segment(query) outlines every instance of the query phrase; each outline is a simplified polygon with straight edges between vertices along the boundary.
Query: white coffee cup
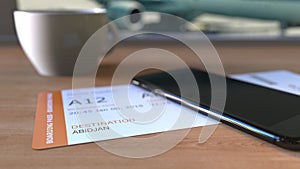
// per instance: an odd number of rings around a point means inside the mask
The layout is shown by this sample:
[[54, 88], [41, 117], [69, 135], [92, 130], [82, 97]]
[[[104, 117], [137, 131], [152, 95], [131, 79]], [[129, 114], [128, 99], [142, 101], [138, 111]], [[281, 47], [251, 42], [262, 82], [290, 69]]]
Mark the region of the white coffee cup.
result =
[[[100, 9], [94, 10], [65, 11], [14, 11], [14, 18], [17, 35], [20, 43], [25, 53], [38, 72], [40, 74], [45, 76], [68, 75], [66, 76], [72, 75], [75, 63], [81, 49], [85, 43], [92, 34], [103, 26], [108, 23], [105, 9]], [[111, 31], [107, 30], [107, 33], [112, 32], [113, 39], [116, 39], [118, 35], [117, 30], [113, 29]], [[84, 74], [91, 73], [88, 68], [80, 73]], [[102, 42], [108, 41], [108, 36], [103, 36]]]

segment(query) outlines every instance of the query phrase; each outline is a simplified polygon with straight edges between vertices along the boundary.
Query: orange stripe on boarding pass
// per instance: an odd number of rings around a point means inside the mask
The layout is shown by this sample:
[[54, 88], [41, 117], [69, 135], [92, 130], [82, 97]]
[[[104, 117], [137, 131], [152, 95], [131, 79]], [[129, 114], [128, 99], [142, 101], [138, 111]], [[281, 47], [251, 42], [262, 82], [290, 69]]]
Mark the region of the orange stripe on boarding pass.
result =
[[55, 147], [68, 145], [63, 108], [61, 94], [60, 90], [55, 92], [43, 92], [39, 94], [38, 99], [36, 113], [34, 129], [32, 145], [32, 149], [43, 149]]

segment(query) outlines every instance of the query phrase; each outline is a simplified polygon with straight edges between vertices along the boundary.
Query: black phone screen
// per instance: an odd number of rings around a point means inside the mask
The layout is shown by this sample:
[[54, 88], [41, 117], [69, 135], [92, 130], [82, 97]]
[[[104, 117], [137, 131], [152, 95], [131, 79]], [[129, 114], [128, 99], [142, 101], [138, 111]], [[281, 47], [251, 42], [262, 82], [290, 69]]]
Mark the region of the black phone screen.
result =
[[[300, 97], [295, 95], [270, 89], [256, 85], [232, 79], [226, 77], [227, 87], [227, 93], [225, 107], [223, 114], [243, 122], [280, 136], [295, 138], [300, 138], [300, 113], [299, 109], [300, 103]], [[136, 77], [135, 79], [147, 85], [151, 85], [180, 97], [180, 93], [179, 88], [175, 80], [166, 72], [162, 72], [158, 73]], [[194, 69], [191, 69], [197, 82], [199, 90], [200, 100], [200, 105], [209, 108], [215, 106], [211, 105], [211, 86], [208, 74], [209, 73]], [[214, 76], [217, 78], [223, 78], [218, 75], [211, 74], [209, 75]], [[174, 70], [178, 74], [185, 71], [178, 70]], [[188, 83], [183, 87], [190, 88]], [[184, 98], [189, 100], [191, 98]]]

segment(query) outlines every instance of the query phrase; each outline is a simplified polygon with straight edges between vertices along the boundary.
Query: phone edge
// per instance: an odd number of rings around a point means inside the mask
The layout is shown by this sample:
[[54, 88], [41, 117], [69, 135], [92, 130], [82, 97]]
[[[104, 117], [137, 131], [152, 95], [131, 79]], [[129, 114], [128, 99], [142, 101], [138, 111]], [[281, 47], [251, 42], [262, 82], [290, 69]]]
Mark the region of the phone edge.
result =
[[287, 138], [279, 136], [276, 135], [258, 128], [249, 124], [243, 122], [239, 120], [214, 111], [209, 109], [193, 103], [187, 100], [185, 100], [171, 93], [169, 93], [158, 88], [154, 86], [136, 78], [135, 78], [130, 82], [134, 85], [140, 87], [153, 93], [161, 96], [171, 100], [199, 112], [200, 113], [208, 116], [213, 119], [221, 121], [221, 122], [238, 129], [243, 131], [251, 135], [255, 136], [280, 147], [285, 148], [291, 150], [300, 150], [300, 144], [299, 140], [296, 140], [297, 144], [293, 143], [296, 141], [291, 138]]

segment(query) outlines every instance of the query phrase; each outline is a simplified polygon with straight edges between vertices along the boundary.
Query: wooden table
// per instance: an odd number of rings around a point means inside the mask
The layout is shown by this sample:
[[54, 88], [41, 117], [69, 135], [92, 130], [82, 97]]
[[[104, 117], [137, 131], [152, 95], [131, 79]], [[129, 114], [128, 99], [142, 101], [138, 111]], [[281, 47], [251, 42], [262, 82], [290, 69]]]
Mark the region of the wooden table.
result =
[[[0, 49], [0, 93], [0, 168], [28, 168], [32, 169], [36, 168], [40, 169], [67, 168], [79, 169], [88, 168], [103, 168], [107, 169], [114, 168], [131, 169], [135, 168], [139, 169], [144, 168], [168, 168], [172, 169], [187, 168], [267, 168], [300, 168], [300, 152], [294, 152], [282, 149], [235, 129], [222, 124], [217, 127], [217, 129], [210, 139], [205, 144], [199, 144], [198, 139], [201, 127], [195, 128], [177, 145], [167, 152], [160, 155], [148, 158], [136, 159], [126, 158], [112, 154], [102, 149], [94, 143], [43, 150], [32, 150], [31, 146], [37, 96], [39, 92], [47, 90], [58, 90], [72, 88], [72, 77], [43, 77], [38, 75], [19, 46], [2, 46]], [[218, 45], [216, 47], [224, 66], [226, 73], [237, 73], [278, 69], [285, 69], [300, 73], [300, 48], [297, 46], [223, 46]], [[115, 49], [112, 53], [113, 57], [108, 57], [104, 63], [103, 70], [104, 74], [102, 80], [98, 82], [98, 85], [105, 85], [109, 84], [109, 79], [119, 57], [128, 51], [132, 51], [137, 47], [127, 46], [123, 46]], [[166, 48], [172, 49], [178, 53], [183, 52], [177, 47], [165, 45]], [[126, 149], [126, 145], [120, 145], [126, 151], [131, 151]], [[140, 146], [142, 151], [147, 151], [144, 147]]]

